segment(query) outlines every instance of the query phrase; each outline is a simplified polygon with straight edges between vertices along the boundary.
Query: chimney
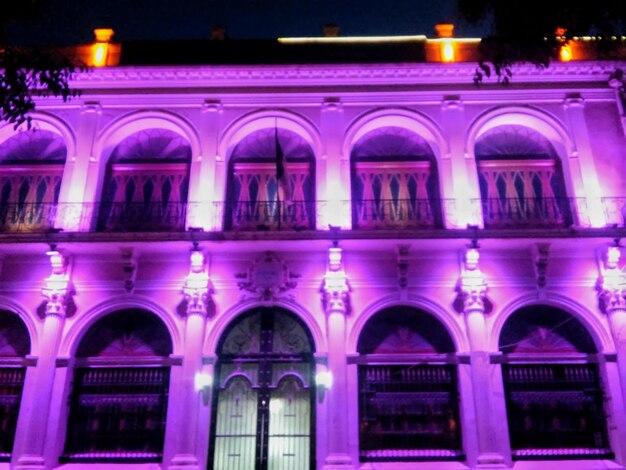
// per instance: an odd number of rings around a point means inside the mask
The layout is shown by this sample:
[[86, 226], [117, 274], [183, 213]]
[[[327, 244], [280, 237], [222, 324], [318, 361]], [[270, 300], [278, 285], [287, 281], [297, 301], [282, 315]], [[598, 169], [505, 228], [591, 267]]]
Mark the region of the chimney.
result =
[[453, 37], [453, 35], [454, 25], [450, 23], [440, 23], [436, 25], [435, 26], [435, 30], [438, 38], [449, 38]]
[[329, 23], [329, 24], [324, 25], [323, 32], [323, 37], [339, 37], [340, 33], [340, 31], [339, 26], [333, 23]]
[[215, 25], [211, 27], [211, 33], [210, 37], [212, 41], [224, 41], [226, 38], [226, 28], [223, 26], [219, 25]]

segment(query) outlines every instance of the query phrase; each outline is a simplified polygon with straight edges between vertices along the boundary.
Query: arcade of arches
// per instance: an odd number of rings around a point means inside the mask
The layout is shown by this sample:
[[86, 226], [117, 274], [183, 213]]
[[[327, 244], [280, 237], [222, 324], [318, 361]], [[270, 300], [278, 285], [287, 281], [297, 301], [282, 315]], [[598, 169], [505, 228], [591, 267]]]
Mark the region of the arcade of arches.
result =
[[[202, 434], [208, 441], [207, 467], [216, 470], [317, 469], [316, 441], [324, 436], [318, 415], [327, 391], [315, 381], [320, 364], [310, 330], [296, 314], [280, 307], [256, 307], [237, 316], [225, 329], [218, 344], [211, 398], [207, 401], [211, 418]], [[346, 391], [349, 400], [357, 402], [358, 423], [350, 425], [357, 430], [360, 462], [412, 462], [446, 460], [466, 461], [468, 451], [467, 423], [473, 419], [462, 402], [472, 399], [461, 377], [473, 366], [458, 352], [452, 336], [434, 314], [413, 307], [399, 306], [381, 310], [368, 320], [358, 336], [357, 355], [349, 360], [349, 374], [355, 374], [357, 387]], [[167, 428], [177, 408], [176, 360], [169, 331], [157, 316], [142, 309], [125, 309], [103, 316], [89, 327], [78, 342], [65, 392], [67, 406], [61, 410], [65, 435], [60, 462], [77, 463], [162, 462]], [[555, 307], [538, 305], [520, 308], [507, 319], [499, 336], [499, 350], [490, 366], [501, 378], [511, 455], [514, 460], [553, 459], [613, 459], [605, 397], [606, 389], [604, 366], [596, 344], [582, 323], [570, 314]], [[18, 425], [21, 396], [33, 382], [25, 379], [32, 371], [29, 331], [17, 314], [4, 310], [0, 314], [0, 458], [9, 461]]]

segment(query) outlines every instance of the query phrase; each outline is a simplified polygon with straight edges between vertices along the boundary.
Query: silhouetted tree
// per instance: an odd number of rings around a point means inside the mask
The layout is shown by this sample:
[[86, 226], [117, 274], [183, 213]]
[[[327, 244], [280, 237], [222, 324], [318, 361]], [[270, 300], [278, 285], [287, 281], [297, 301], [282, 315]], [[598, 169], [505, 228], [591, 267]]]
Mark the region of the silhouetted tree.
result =
[[541, 67], [548, 66], [551, 60], [556, 59], [560, 45], [576, 36], [593, 35], [601, 40], [594, 41], [599, 57], [610, 55], [611, 50], [625, 42], [620, 39], [626, 25], [626, 0], [594, 0], [582, 2], [569, 0], [458, 0], [458, 4], [460, 15], [472, 25], [489, 23], [491, 28], [490, 34], [481, 42], [480, 48], [481, 58], [475, 77], [475, 82], [481, 82], [483, 77], [495, 74], [499, 81], [507, 83], [512, 75], [511, 66], [516, 63], [528, 62]]
[[64, 101], [77, 94], [77, 90], [72, 90], [69, 85], [70, 78], [78, 68], [71, 58], [63, 54], [58, 50], [48, 49], [41, 47], [21, 47], [13, 44], [6, 32], [7, 23], [16, 20], [27, 20], [36, 16], [45, 0], [9, 0], [0, 6], [0, 121], [6, 121], [13, 124], [17, 127], [25, 122], [30, 127], [29, 113], [35, 109], [34, 97], [51, 96], [62, 97]]

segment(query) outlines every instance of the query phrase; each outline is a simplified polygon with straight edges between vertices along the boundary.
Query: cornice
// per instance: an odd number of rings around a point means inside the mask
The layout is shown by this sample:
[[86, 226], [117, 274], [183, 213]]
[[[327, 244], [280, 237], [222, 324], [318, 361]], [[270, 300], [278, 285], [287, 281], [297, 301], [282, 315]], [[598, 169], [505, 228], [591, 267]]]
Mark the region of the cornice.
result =
[[[432, 85], [470, 83], [476, 67], [476, 63], [443, 64], [421, 63], [391, 64], [289, 65], [277, 66], [273, 65], [201, 66], [139, 66], [102, 68], [77, 74], [72, 82], [72, 86], [84, 89], [96, 88], [108, 89], [158, 87], [159, 88], [279, 86], [320, 86], [394, 84], [428, 84]], [[520, 65], [513, 68], [513, 83], [579, 82], [604, 82], [617, 67], [626, 68], [626, 61], [583, 61], [570, 63], [555, 63], [543, 69], [532, 65]], [[490, 84], [494, 79], [485, 81]]]

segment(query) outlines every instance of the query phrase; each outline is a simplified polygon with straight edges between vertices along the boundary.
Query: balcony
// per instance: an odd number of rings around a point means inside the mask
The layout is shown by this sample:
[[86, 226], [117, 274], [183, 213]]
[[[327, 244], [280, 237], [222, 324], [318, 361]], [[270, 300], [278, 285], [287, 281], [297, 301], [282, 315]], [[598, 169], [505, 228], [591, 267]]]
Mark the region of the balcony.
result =
[[583, 212], [586, 212], [586, 201], [566, 198], [492, 198], [481, 200], [484, 228], [561, 228], [570, 226], [578, 222], [579, 217], [574, 217], [579, 211], [579, 203], [583, 204]]
[[222, 215], [225, 230], [240, 231], [309, 230], [315, 229], [315, 212], [316, 201], [261, 201], [255, 202], [247, 201], [232, 203], [220, 204]]
[[185, 228], [187, 208], [187, 203], [182, 202], [168, 203], [157, 202], [143, 203], [108, 202], [99, 204], [94, 219], [96, 223], [96, 231], [103, 232], [168, 232], [183, 231]]
[[[265, 232], [270, 231], [296, 231], [313, 230], [317, 227], [327, 227], [327, 220], [348, 220], [351, 206], [353, 229], [365, 231], [388, 230], [423, 230], [444, 228], [443, 220], [452, 221], [467, 218], [469, 210], [473, 219], [480, 219], [479, 209], [486, 229], [540, 229], [549, 230], [569, 227], [590, 228], [599, 226], [592, 222], [595, 215], [607, 227], [626, 227], [626, 197], [591, 200], [580, 198], [530, 198], [467, 200], [373, 200], [333, 203], [315, 201], [214, 203], [213, 209], [213, 230]], [[149, 203], [109, 203], [25, 203], [0, 205], [0, 233], [44, 233], [60, 227], [67, 232], [182, 232], [186, 230], [188, 214], [202, 220], [204, 211], [210, 212], [210, 204], [153, 202]]]
[[434, 228], [440, 226], [439, 207], [427, 199], [411, 199], [391, 200], [383, 199], [379, 200], [365, 200], [353, 202], [353, 224], [355, 229], [407, 229]]
[[50, 230], [54, 226], [57, 210], [57, 204], [53, 203], [11, 203], [0, 206], [0, 232], [22, 233], [43, 232]]

